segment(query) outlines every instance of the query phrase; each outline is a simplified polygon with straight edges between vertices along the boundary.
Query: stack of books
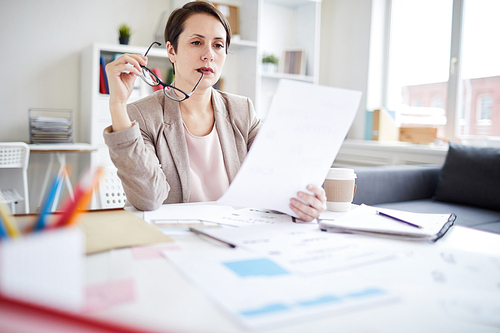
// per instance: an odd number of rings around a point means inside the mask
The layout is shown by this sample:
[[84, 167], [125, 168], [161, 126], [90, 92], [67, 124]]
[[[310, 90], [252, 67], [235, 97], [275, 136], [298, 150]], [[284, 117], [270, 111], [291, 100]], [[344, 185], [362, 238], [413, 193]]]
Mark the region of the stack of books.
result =
[[74, 132], [73, 115], [72, 110], [57, 110], [35, 109], [30, 109], [30, 143], [74, 143]]

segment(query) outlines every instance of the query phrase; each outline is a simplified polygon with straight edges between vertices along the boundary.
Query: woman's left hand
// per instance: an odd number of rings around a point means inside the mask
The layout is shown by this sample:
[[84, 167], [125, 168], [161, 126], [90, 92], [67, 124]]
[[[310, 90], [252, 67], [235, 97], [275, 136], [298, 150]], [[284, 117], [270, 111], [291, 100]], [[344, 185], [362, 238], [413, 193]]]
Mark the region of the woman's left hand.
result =
[[292, 198], [290, 201], [290, 207], [294, 213], [298, 215], [301, 220], [308, 222], [312, 221], [318, 217], [319, 217], [320, 213], [325, 210], [326, 206], [326, 195], [324, 189], [320, 187], [312, 185], [308, 185], [306, 188], [314, 194], [310, 194], [303, 192], [298, 192], [297, 196], [300, 200], [296, 198]]

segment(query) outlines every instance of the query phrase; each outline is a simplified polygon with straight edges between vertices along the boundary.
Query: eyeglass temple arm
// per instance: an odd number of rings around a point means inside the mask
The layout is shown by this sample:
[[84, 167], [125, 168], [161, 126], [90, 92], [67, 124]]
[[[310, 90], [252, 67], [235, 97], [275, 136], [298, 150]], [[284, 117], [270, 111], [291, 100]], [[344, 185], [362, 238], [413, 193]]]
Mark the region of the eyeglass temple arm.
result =
[[161, 43], [157, 42], [153, 42], [149, 47], [144, 55], [145, 56], [147, 56], [148, 53], [153, 46], [153, 45], [158, 44], [156, 45], [161, 46]]
[[204, 76], [203, 72], [200, 70], [197, 71], [202, 74], [201, 75], [201, 76], [198, 82], [191, 92], [192, 93], [194, 92], [202, 80]]

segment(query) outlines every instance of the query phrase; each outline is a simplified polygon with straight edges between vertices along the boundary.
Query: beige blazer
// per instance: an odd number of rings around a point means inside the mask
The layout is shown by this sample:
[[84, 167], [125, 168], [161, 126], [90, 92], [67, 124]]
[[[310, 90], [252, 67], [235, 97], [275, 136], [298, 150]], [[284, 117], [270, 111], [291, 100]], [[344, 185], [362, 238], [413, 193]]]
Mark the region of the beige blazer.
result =
[[[112, 132], [111, 126], [104, 130], [104, 140], [109, 149], [111, 159], [118, 169], [117, 173], [122, 182], [128, 201], [136, 208], [142, 210], [156, 210], [164, 203], [176, 203], [189, 202], [190, 194], [190, 167], [187, 146], [184, 135], [184, 130], [178, 102], [173, 101], [165, 96], [162, 90], [128, 105], [127, 111], [134, 124], [131, 128], [117, 132]], [[212, 89], [212, 103], [215, 114], [215, 125], [220, 139], [223, 157], [229, 181], [233, 180], [247, 154], [261, 124], [255, 113], [251, 100], [245, 97], [222, 92]]]

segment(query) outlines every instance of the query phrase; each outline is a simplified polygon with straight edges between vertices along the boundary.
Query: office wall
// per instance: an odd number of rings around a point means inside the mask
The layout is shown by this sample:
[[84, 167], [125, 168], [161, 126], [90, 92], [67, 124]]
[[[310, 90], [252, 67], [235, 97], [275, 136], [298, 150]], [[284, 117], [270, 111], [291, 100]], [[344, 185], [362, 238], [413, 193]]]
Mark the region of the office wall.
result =
[[0, 113], [2, 117], [0, 124], [0, 141], [29, 140], [28, 121], [28, 109], [33, 107], [44, 108], [69, 108], [78, 112], [79, 107], [80, 77], [80, 56], [82, 49], [95, 42], [117, 43], [117, 26], [122, 23], [128, 23], [134, 32], [131, 38], [131, 44], [147, 46], [152, 42], [155, 30], [162, 12], [169, 9], [170, 0], [87, 0], [83, 1], [71, 0], [27, 0], [9, 1], [1, 0], [0, 5], [0, 71], [2, 79], [0, 81]]
[[359, 109], [347, 138], [358, 139], [363, 139], [365, 128], [365, 112], [367, 105], [367, 98], [370, 56], [370, 33], [372, 17], [372, 2], [378, 0], [322, 0], [320, 57], [320, 84], [362, 91], [362, 97]]

